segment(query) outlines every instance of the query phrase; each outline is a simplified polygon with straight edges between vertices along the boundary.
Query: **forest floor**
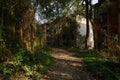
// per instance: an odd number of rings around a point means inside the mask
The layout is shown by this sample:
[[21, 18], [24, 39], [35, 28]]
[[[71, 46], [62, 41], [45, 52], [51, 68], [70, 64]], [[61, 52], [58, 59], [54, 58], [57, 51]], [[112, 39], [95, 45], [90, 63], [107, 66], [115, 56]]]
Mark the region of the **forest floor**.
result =
[[57, 48], [52, 49], [54, 50], [54, 52], [53, 56], [55, 59], [54, 58], [54, 63], [50, 68], [48, 71], [40, 80], [97, 80], [93, 78], [92, 74], [90, 74], [90, 73], [87, 69], [84, 63], [83, 64], [83, 60], [80, 58], [75, 57], [75, 53], [69, 52], [65, 50]]

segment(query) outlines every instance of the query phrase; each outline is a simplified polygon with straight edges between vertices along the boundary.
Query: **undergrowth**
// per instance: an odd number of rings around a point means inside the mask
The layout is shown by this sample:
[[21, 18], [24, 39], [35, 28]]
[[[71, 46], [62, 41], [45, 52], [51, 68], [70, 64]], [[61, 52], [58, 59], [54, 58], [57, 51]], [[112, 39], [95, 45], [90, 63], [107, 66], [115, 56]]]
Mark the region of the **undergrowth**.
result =
[[41, 78], [41, 74], [45, 73], [47, 70], [52, 64], [53, 60], [52, 53], [52, 49], [48, 47], [44, 46], [46, 47], [37, 47], [34, 52], [31, 52], [24, 49], [20, 49], [16, 54], [11, 57], [12, 58], [8, 60], [0, 63], [0, 76], [2, 80], [10, 80], [11, 76], [13, 76], [19, 73], [22, 73], [24, 76], [29, 78], [33, 80], [37, 80], [40, 76]]
[[91, 71], [96, 78], [98, 80], [120, 80], [120, 65], [118, 57], [112, 56], [108, 56], [107, 53], [94, 51], [95, 50], [82, 50], [75, 48], [70, 48], [69, 51], [76, 52], [76, 56], [80, 58], [83, 58], [84, 61], [87, 66], [88, 70]]

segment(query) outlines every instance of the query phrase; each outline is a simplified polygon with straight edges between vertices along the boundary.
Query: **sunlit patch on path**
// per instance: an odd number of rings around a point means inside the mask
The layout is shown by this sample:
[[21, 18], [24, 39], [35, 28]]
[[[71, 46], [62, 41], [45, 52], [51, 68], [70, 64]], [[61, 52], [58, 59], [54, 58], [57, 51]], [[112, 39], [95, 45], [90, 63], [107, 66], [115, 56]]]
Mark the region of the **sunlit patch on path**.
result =
[[48, 73], [43, 76], [40, 80], [95, 80], [87, 70], [84, 65], [82, 59], [78, 58], [77, 59], [74, 55], [76, 54], [74, 53], [72, 53], [62, 49], [54, 48], [54, 55], [53, 55], [55, 59], [55, 61], [53, 65], [49, 70]]

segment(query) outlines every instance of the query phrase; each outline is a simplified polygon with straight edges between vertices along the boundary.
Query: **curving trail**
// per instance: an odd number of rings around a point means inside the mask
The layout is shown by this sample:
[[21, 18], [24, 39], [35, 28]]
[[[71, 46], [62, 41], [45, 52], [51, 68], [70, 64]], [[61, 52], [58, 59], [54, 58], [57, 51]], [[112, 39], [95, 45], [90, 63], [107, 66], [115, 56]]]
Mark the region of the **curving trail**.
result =
[[78, 58], [77, 59], [74, 55], [76, 54], [74, 53], [72, 53], [62, 49], [56, 48], [54, 48], [54, 55], [53, 55], [55, 59], [55, 61], [53, 65], [49, 70], [48, 73], [43, 76], [40, 80], [95, 80], [89, 72], [85, 67], [84, 63], [83, 63], [82, 59]]

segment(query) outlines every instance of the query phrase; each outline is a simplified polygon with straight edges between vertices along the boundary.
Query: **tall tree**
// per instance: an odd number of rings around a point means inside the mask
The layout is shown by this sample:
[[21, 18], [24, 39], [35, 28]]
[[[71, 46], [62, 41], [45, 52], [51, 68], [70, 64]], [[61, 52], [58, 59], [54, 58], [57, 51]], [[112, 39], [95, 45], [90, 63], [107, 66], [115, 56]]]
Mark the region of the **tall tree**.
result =
[[89, 1], [87, 0], [85, 0], [86, 4], [86, 36], [85, 43], [85, 47], [88, 48], [88, 44], [89, 32], [89, 12], [88, 14], [89, 8]]
[[0, 3], [1, 4], [0, 7], [0, 25], [2, 25], [2, 36], [6, 45], [6, 47], [12, 51], [13, 52], [17, 50], [16, 48], [26, 48], [30, 50], [32, 49], [34, 41], [35, 36], [36, 28], [34, 20], [34, 11], [30, 0], [17, 0], [13, 1], [9, 0], [1, 0]]

